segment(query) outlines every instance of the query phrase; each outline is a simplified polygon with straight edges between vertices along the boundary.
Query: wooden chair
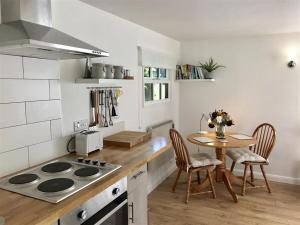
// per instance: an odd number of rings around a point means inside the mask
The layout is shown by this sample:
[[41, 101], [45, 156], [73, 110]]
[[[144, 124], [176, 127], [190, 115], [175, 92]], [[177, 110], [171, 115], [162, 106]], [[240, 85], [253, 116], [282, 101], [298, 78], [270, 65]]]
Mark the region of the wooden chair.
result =
[[[221, 163], [220, 161], [211, 157], [207, 154], [201, 153], [191, 156], [190, 155], [184, 142], [183, 139], [178, 131], [174, 129], [170, 129], [169, 132], [175, 152], [176, 156], [176, 164], [178, 168], [178, 173], [174, 184], [172, 189], [175, 193], [176, 186], [182, 172], [183, 171], [187, 172], [188, 176], [187, 182], [186, 197], [186, 203], [188, 203], [190, 195], [194, 195], [206, 193], [212, 193], [213, 198], [216, 198], [216, 196], [211, 175], [211, 170], [217, 165]], [[206, 171], [210, 184], [210, 191], [204, 192], [200, 192], [190, 193], [191, 184], [192, 180], [192, 174], [196, 172], [198, 176], [198, 183], [200, 183], [200, 174], [199, 176], [200, 171]]]
[[[247, 183], [251, 185], [251, 188], [266, 187], [269, 193], [271, 193], [270, 185], [269, 185], [264, 168], [265, 165], [269, 165], [268, 158], [270, 154], [273, 149], [276, 139], [276, 130], [272, 125], [267, 123], [263, 123], [257, 127], [253, 133], [253, 137], [255, 138], [257, 142], [255, 146], [250, 146], [249, 149], [240, 149], [239, 151], [232, 149], [227, 151], [227, 154], [233, 161], [231, 168], [231, 171], [233, 171], [236, 164], [238, 162], [244, 165], [244, 169], [242, 191], [242, 195], [245, 195], [246, 190], [247, 186]], [[255, 165], [259, 165], [266, 184], [267, 185], [261, 186], [255, 186], [254, 181], [253, 166], [257, 166]], [[251, 181], [247, 181], [247, 171], [250, 166], [250, 173]]]

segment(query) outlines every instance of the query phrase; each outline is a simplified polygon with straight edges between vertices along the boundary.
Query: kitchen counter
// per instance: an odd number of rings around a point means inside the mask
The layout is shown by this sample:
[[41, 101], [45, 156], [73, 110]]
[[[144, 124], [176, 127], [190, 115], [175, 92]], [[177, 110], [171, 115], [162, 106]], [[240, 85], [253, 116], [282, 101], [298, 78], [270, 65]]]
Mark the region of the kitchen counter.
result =
[[[122, 168], [105, 178], [97, 182], [75, 194], [63, 201], [57, 204], [50, 203], [17, 194], [4, 190], [0, 190], [0, 213], [5, 219], [5, 225], [50, 225], [56, 222], [60, 218], [71, 210], [76, 208], [108, 187], [120, 179], [128, 175], [143, 165], [157, 157], [171, 148], [171, 143], [166, 137], [153, 137], [150, 141], [132, 148], [131, 150], [125, 150], [119, 147], [114, 147], [112, 146], [106, 147], [101, 151], [91, 154], [89, 158], [97, 160], [104, 160], [116, 164], [122, 165]], [[74, 154], [72, 157], [77, 157]]]

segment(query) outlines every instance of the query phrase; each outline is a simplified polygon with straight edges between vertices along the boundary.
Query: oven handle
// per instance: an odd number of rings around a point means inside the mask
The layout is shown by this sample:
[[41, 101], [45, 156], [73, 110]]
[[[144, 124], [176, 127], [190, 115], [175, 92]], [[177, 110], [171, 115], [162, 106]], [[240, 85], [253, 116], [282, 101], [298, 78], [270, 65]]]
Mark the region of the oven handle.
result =
[[100, 225], [112, 215], [126, 204], [128, 203], [128, 200], [127, 199], [125, 200], [121, 203], [115, 208], [106, 215], [100, 220], [94, 225]]

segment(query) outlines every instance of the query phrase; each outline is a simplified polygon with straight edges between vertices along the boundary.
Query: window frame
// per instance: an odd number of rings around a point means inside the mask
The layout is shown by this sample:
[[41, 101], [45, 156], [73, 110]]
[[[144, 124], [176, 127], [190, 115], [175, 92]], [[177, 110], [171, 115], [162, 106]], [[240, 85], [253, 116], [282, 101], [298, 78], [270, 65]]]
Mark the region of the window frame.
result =
[[[142, 67], [143, 79], [143, 102], [144, 106], [154, 105], [156, 104], [165, 103], [169, 103], [171, 100], [171, 88], [170, 69], [159, 67], [144, 66]], [[163, 84], [167, 83], [168, 85], [168, 98], [157, 100], [146, 101], [145, 94], [145, 85], [146, 83], [155, 84]], [[151, 74], [151, 68], [157, 68], [158, 70], [158, 78], [153, 78]], [[166, 77], [160, 78], [159, 75], [160, 69], [165, 69], [166, 71]], [[148, 67], [149, 69], [150, 77], [145, 77], [144, 74], [144, 69]]]

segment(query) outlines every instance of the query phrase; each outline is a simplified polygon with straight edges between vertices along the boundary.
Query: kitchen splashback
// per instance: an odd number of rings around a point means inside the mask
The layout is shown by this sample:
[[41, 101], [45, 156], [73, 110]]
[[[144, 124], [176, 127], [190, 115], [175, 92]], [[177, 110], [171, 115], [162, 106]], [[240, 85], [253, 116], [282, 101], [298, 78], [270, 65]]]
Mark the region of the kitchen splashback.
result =
[[59, 156], [65, 153], [65, 138], [62, 138], [62, 118], [59, 62], [54, 60], [37, 59], [22, 57], [0, 55], [0, 154], [0, 177], [11, 173]]

